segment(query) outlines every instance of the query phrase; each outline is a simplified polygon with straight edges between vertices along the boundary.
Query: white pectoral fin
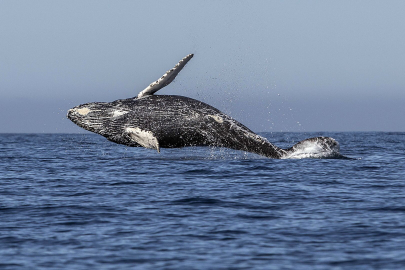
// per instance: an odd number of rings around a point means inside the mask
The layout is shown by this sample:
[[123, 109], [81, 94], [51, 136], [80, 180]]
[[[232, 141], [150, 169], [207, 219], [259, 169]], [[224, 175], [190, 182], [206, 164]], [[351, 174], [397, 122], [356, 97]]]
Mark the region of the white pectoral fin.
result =
[[129, 127], [124, 131], [126, 131], [129, 137], [134, 141], [144, 147], [147, 148], [156, 149], [160, 154], [160, 148], [159, 143], [157, 139], [153, 134], [151, 131], [143, 130], [137, 127], [135, 128]]
[[159, 90], [172, 82], [178, 74], [184, 67], [187, 63], [193, 56], [193, 54], [189, 54], [181, 60], [179, 62], [176, 66], [168, 71], [160, 78], [156, 81], [152, 83], [146, 88], [138, 94], [138, 98], [144, 97], [145, 96], [152, 95]]

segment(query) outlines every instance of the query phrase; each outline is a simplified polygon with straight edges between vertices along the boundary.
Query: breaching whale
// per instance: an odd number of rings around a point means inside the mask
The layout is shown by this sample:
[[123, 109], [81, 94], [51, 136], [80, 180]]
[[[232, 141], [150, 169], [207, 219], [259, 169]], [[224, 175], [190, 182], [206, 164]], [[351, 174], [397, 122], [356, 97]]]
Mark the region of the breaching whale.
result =
[[222, 147], [250, 152], [271, 158], [287, 158], [304, 156], [309, 153], [315, 153], [319, 156], [329, 156], [339, 154], [339, 143], [331, 137], [317, 137], [304, 140], [287, 149], [282, 149], [272, 144], [265, 138], [258, 135], [239, 122], [215, 108], [203, 102], [188, 97], [172, 95], [153, 95], [157, 91], [171, 83], [182, 69], [194, 55], [190, 54], [183, 58], [175, 67], [168, 71], [159, 79], [152, 83], [135, 97], [126, 99], [121, 99], [111, 102], [95, 102], [79, 105], [69, 110], [67, 116], [74, 123], [87, 130], [101, 135], [113, 142], [133, 147], [141, 147], [156, 149], [159, 153], [161, 148], [177, 148], [191, 146], [207, 146]]

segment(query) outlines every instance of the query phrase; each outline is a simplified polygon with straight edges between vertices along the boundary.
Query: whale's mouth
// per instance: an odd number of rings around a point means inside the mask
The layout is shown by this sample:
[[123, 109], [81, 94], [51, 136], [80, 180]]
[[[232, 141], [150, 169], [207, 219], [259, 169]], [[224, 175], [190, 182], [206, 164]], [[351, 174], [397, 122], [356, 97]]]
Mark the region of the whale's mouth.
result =
[[280, 158], [284, 159], [291, 159], [314, 158], [339, 158], [344, 157], [340, 153], [340, 146], [338, 142], [334, 139], [329, 137], [317, 137], [313, 138], [310, 138], [302, 141], [296, 144], [292, 147], [286, 150], [286, 154]]

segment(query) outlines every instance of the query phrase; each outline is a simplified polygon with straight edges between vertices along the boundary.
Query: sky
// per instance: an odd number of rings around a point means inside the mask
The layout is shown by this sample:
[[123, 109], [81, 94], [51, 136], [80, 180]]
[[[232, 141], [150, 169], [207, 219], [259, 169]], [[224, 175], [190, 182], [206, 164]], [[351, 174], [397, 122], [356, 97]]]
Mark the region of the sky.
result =
[[405, 1], [342, 0], [338, 1], [236, 1], [175, 1], [38, 0], [0, 0], [0, 133], [66, 133], [85, 132], [66, 118], [67, 110], [80, 104], [97, 101], [111, 101], [135, 96], [152, 82], [161, 76], [187, 54], [194, 53], [194, 57], [171, 84], [155, 94], [182, 95], [203, 101], [230, 115], [256, 132], [365, 131], [405, 131], [405, 15]]

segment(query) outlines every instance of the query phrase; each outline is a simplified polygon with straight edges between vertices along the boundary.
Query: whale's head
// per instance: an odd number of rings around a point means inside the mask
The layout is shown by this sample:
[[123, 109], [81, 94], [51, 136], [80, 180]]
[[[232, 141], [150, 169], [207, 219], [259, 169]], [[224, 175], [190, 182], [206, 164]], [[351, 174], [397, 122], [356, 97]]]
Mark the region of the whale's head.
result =
[[96, 103], [89, 103], [87, 104], [80, 105], [68, 110], [67, 116], [72, 122], [81, 127], [89, 131], [98, 133], [103, 124], [103, 112], [97, 109]]
[[104, 133], [111, 133], [111, 129], [115, 128], [113, 123], [116, 122], [117, 118], [129, 112], [121, 109], [117, 109], [109, 103], [99, 102], [94, 102], [80, 105], [73, 108], [69, 110], [67, 116], [72, 122], [81, 127], [89, 131], [104, 135]]

